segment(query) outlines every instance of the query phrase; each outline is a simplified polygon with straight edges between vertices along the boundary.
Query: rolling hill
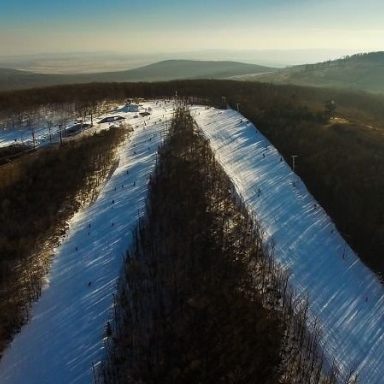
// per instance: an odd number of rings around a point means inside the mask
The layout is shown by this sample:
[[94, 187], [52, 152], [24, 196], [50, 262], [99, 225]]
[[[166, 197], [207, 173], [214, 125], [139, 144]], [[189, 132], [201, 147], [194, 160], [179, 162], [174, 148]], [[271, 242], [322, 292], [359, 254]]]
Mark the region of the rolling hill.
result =
[[44, 74], [12, 69], [0, 69], [0, 91], [16, 89], [21, 89], [53, 85], [98, 82], [115, 82], [166, 81], [180, 79], [226, 79], [230, 78], [239, 80], [268, 82], [282, 84], [291, 84], [307, 86], [342, 88], [365, 91], [384, 94], [384, 51], [348, 56], [340, 59], [313, 64], [306, 64], [289, 67], [283, 69], [229, 61], [167, 60], [137, 68], [123, 71], [70, 74]]
[[314, 64], [299, 65], [268, 73], [262, 73], [237, 77], [236, 79], [269, 82], [283, 84], [292, 84], [308, 86], [346, 88], [377, 93], [384, 93], [384, 52], [371, 52], [373, 53], [359, 54], [345, 57], [341, 59]]
[[36, 73], [25, 71], [6, 68], [0, 68], [0, 90], [4, 91], [5, 90], [19, 89], [30, 88], [41, 86], [48, 85], [53, 81], [56, 76], [36, 74]]
[[257, 74], [276, 71], [277, 69], [258, 65], [227, 61], [203, 61], [181, 60], [167, 60], [130, 70], [113, 72], [107, 72], [88, 74], [39, 74], [31, 72], [11, 69], [0, 69], [0, 90], [24, 89], [29, 88], [62, 84], [84, 83], [95, 82], [128, 82], [151, 81], [165, 81], [179, 79], [192, 79], [203, 78], [222, 79], [250, 74]]
[[[360, 384], [381, 384], [383, 375], [383, 310], [384, 290], [378, 279], [359, 261], [357, 256], [344, 241], [331, 220], [265, 136], [236, 111], [193, 106], [192, 114], [202, 134], [208, 139], [217, 159], [233, 184], [234, 196], [241, 200], [251, 216], [262, 225], [265, 246], [273, 247], [275, 258], [280, 265], [292, 271], [291, 283], [297, 293], [297, 309], [302, 298], [309, 297], [309, 323], [319, 323], [321, 345], [324, 350], [324, 360], [335, 364], [340, 371], [347, 374], [351, 366], [357, 369]], [[125, 116], [136, 126], [130, 138], [123, 143], [119, 150], [120, 162], [94, 203], [82, 209], [71, 219], [67, 236], [55, 250], [55, 259], [40, 300], [34, 305], [31, 320], [13, 340], [12, 347], [6, 350], [0, 364], [0, 381], [5, 384], [36, 383], [91, 383], [93, 363], [97, 367], [109, 344], [105, 344], [105, 325], [111, 318], [112, 299], [122, 262], [121, 255], [132, 241], [133, 233], [130, 229], [139, 221], [143, 214], [149, 179], [157, 161], [156, 150], [161, 143], [162, 133], [174, 111], [174, 102], [163, 104], [153, 101], [144, 104], [143, 108], [151, 108], [151, 119], [136, 120], [133, 114]]]

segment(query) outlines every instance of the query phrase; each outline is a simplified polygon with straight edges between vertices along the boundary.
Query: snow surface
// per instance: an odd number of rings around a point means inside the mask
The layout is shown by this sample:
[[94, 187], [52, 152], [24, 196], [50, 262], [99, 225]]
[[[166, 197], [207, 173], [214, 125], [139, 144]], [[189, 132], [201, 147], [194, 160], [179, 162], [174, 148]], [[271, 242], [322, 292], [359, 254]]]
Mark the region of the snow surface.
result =
[[172, 116], [172, 106], [170, 104], [160, 108], [155, 102], [145, 104], [153, 109], [151, 116], [144, 118], [134, 118], [132, 113], [124, 115], [135, 129], [128, 140], [119, 149], [119, 165], [95, 202], [79, 212], [71, 219], [69, 233], [56, 250], [51, 271], [47, 277], [48, 282], [39, 301], [33, 307], [30, 321], [14, 339], [10, 346], [5, 352], [0, 363], [0, 384], [73, 384], [92, 383], [92, 362], [96, 363], [103, 358], [103, 339], [106, 323], [112, 316], [111, 307], [122, 262], [122, 253], [129, 247], [131, 240], [131, 232], [143, 211], [149, 175], [154, 169], [157, 149], [161, 143], [166, 123]]
[[[8, 146], [14, 144], [19, 144], [32, 145], [33, 141], [32, 140], [32, 134], [31, 130], [24, 129], [20, 130], [13, 129], [9, 130], [4, 130], [0, 129], [0, 148]], [[41, 144], [45, 142], [49, 142], [49, 136], [48, 129], [43, 127], [36, 127], [35, 130], [36, 143], [37, 145]], [[58, 138], [58, 127], [52, 127], [52, 134], [53, 138]]]
[[361, 384], [379, 384], [384, 382], [384, 290], [375, 274], [365, 267], [339, 234], [331, 220], [310, 194], [300, 180], [286, 163], [280, 160], [281, 156], [265, 137], [241, 115], [232, 110], [219, 111], [214, 109], [197, 108], [193, 112], [193, 116], [205, 135], [209, 140], [218, 160], [232, 181], [248, 207], [260, 221], [265, 232], [265, 242], [272, 242], [275, 246], [275, 258], [283, 266], [290, 269], [292, 273], [291, 283], [299, 296], [310, 295], [310, 304], [311, 320], [318, 316], [322, 329], [322, 343], [330, 360], [335, 357], [337, 365], [344, 372], [353, 367], [357, 367]]
[[[337, 231], [333, 223], [317, 203], [271, 144], [243, 117], [233, 110], [220, 111], [203, 107], [192, 107], [192, 114], [200, 128], [209, 139], [219, 161], [253, 214], [261, 221], [265, 234], [265, 242], [274, 242], [276, 260], [292, 271], [291, 283], [300, 297], [310, 293], [311, 319], [317, 316], [322, 326], [322, 342], [329, 358], [335, 357], [337, 365], [345, 371], [356, 362], [360, 375], [360, 383], [378, 384], [384, 382], [384, 290], [375, 275], [361, 263]], [[111, 318], [112, 296], [122, 263], [122, 254], [131, 244], [131, 232], [143, 210], [149, 175], [155, 165], [155, 153], [161, 142], [166, 120], [171, 117], [172, 110], [169, 102], [165, 107], [159, 102], [144, 103], [143, 108], [151, 108], [151, 116], [135, 118], [121, 107], [113, 113], [120, 112], [135, 129], [128, 142], [120, 147], [120, 164], [94, 204], [82, 210], [72, 218], [68, 235], [57, 249], [51, 271], [47, 277], [49, 282], [32, 311], [32, 319], [15, 338], [0, 362], [0, 384], [92, 384], [92, 362], [97, 363], [103, 356], [103, 339], [106, 322]], [[97, 129], [108, 128], [106, 123]]]
[[[9, 128], [11, 129], [0, 129], [0, 148], [10, 146], [16, 144], [23, 144], [29, 146], [33, 146], [32, 130], [31, 128], [15, 129]], [[83, 128], [83, 130], [76, 135], [66, 137], [66, 130], [70, 129], [73, 125], [78, 124], [77, 120], [70, 119], [68, 124], [64, 125], [62, 131], [62, 137], [64, 141], [69, 140], [80, 135], [90, 134], [106, 128], [106, 124], [99, 124], [98, 121], [105, 117], [109, 116], [109, 114], [103, 114], [98, 117], [93, 118], [94, 127]], [[35, 146], [40, 147], [50, 145], [50, 136], [48, 127], [44, 126], [44, 122], [38, 121], [33, 124], [35, 139]], [[51, 133], [52, 143], [60, 143], [60, 137], [58, 125], [62, 117], [58, 113], [54, 120], [54, 124], [51, 128]], [[125, 114], [121, 113], [116, 113], [112, 116], [122, 115], [124, 118], [128, 112], [133, 112], [128, 109], [123, 107], [116, 110], [116, 112], [125, 112]], [[84, 120], [84, 124], [91, 124], [91, 119]], [[133, 117], [131, 113], [129, 117]]]

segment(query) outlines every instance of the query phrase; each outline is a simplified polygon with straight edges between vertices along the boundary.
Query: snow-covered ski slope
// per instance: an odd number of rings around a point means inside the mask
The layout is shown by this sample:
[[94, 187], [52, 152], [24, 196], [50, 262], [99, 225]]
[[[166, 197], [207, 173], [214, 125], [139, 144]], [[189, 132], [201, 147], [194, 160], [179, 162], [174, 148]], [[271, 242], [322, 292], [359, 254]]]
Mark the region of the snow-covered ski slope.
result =
[[131, 232], [143, 211], [149, 175], [154, 169], [157, 149], [161, 143], [166, 123], [172, 116], [173, 111], [170, 103], [160, 106], [154, 103], [144, 103], [143, 108], [152, 108], [151, 116], [134, 118], [135, 113], [125, 113], [124, 107], [118, 110], [135, 129], [128, 140], [119, 149], [119, 165], [93, 204], [77, 213], [70, 222], [69, 234], [55, 251], [55, 256], [51, 271], [47, 277], [49, 282], [40, 299], [33, 307], [30, 321], [15, 338], [0, 362], [0, 384], [92, 384], [92, 362], [97, 363], [103, 356], [103, 345], [102, 341], [107, 320], [112, 318], [111, 307], [116, 286], [116, 281], [122, 266], [122, 253], [130, 246]]
[[309, 193], [304, 185], [281, 158], [276, 149], [244, 117], [232, 110], [219, 111], [214, 109], [197, 108], [192, 113], [198, 125], [209, 140], [218, 160], [233, 182], [238, 192], [243, 198], [248, 207], [260, 221], [265, 232], [265, 241], [273, 241], [275, 248], [275, 258], [282, 265], [290, 269], [292, 273], [291, 283], [299, 295], [310, 294], [310, 307], [312, 320], [317, 315], [322, 327], [322, 342], [329, 358], [335, 357], [337, 365], [343, 371], [356, 366], [359, 373], [359, 384], [377, 384], [384, 383], [384, 291], [376, 276], [360, 262], [358, 258], [343, 240], [330, 219]]
[[[345, 243], [324, 211], [320, 208], [301, 182], [267, 140], [237, 112], [193, 107], [192, 114], [200, 128], [209, 139], [219, 161], [250, 209], [262, 223], [266, 242], [274, 241], [276, 260], [293, 272], [291, 282], [299, 296], [310, 294], [311, 316], [319, 318], [322, 326], [322, 341], [330, 359], [334, 356], [339, 367], [348, 369], [356, 363], [360, 374], [360, 383], [378, 384], [384, 382], [384, 291], [374, 274], [367, 269]], [[161, 135], [165, 127], [165, 121], [173, 115], [170, 103], [164, 106], [161, 101], [144, 103], [143, 108], [151, 108], [151, 117], [134, 118], [135, 113], [127, 113], [123, 107], [114, 112], [126, 117], [135, 130], [119, 152], [120, 164], [94, 204], [80, 211], [71, 221], [68, 236], [57, 249], [48, 284], [32, 311], [32, 319], [15, 338], [0, 362], [0, 384], [92, 384], [92, 362], [97, 363], [103, 356], [102, 340], [106, 323], [111, 317], [112, 296], [122, 263], [121, 255], [131, 242], [131, 231], [143, 209], [149, 174], [154, 169], [157, 146], [161, 144]], [[96, 129], [108, 128], [106, 124]]]

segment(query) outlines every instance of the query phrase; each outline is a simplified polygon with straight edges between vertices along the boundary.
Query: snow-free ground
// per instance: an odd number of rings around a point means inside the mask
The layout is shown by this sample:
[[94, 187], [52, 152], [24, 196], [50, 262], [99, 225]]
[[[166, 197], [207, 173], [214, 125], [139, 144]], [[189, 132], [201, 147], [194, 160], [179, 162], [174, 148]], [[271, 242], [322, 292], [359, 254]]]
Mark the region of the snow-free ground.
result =
[[[203, 107], [192, 107], [192, 114], [201, 130], [209, 139], [216, 156], [250, 210], [260, 221], [265, 234], [265, 243], [274, 243], [276, 260], [292, 272], [291, 282], [299, 297], [310, 295], [310, 319], [318, 318], [322, 328], [322, 344], [329, 358], [335, 357], [337, 364], [343, 371], [357, 365], [361, 384], [379, 384], [384, 382], [384, 290], [375, 275], [361, 263], [337, 231], [333, 223], [269, 142], [241, 115], [231, 110], [220, 111]], [[165, 120], [172, 116], [171, 103], [152, 102], [144, 104], [142, 108], [151, 108], [151, 117], [135, 118], [122, 108], [116, 111], [126, 117], [135, 130], [119, 151], [120, 163], [94, 204], [78, 212], [71, 221], [68, 235], [57, 249], [47, 286], [32, 311], [32, 319], [15, 338], [0, 362], [0, 384], [92, 384], [92, 362], [97, 364], [103, 356], [102, 341], [107, 320], [111, 318], [112, 296], [122, 263], [122, 254], [131, 244], [131, 232], [143, 210], [149, 176], [155, 166], [156, 152], [165, 128]]]

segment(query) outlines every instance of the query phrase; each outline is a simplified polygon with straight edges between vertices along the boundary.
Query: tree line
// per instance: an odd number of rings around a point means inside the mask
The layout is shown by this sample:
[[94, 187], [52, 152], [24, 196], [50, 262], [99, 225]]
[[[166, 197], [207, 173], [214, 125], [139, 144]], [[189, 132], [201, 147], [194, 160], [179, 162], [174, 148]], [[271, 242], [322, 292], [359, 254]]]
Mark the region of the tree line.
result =
[[[364, 262], [380, 274], [384, 274], [384, 262], [381, 256], [384, 245], [383, 227], [384, 207], [380, 198], [383, 188], [383, 139], [384, 97], [360, 92], [262, 83], [212, 80], [182, 80], [162, 83], [99, 83], [79, 85], [66, 85], [44, 88], [0, 93], [0, 114], [14, 117], [29, 108], [65, 108], [68, 103], [81, 113], [92, 105], [107, 108], [113, 102], [122, 102], [129, 98], [172, 98], [177, 90], [178, 97], [190, 102], [220, 106], [223, 95], [233, 108], [240, 102], [240, 111], [258, 127], [272, 142], [289, 162], [291, 154], [299, 154], [298, 172], [314, 196], [326, 209], [340, 230], [347, 235], [347, 239]], [[337, 108], [335, 116], [346, 117], [349, 123], [343, 125], [329, 120], [324, 105], [327, 100], [335, 100]]]
[[15, 333], [28, 319], [30, 304], [39, 297], [42, 287], [42, 278], [48, 271], [52, 257], [51, 250], [54, 244], [60, 241], [60, 237], [65, 234], [68, 220], [79, 207], [96, 198], [98, 186], [103, 183], [115, 161], [115, 148], [125, 135], [121, 129], [112, 129], [75, 141], [64, 142], [62, 147], [55, 146], [26, 154], [14, 161], [0, 167], [0, 200], [1, 204], [0, 219], [2, 226], [0, 236], [0, 354]]
[[326, 88], [320, 88], [290, 85], [282, 85], [265, 83], [233, 81], [229, 80], [179, 80], [167, 82], [135, 83], [99, 83], [64, 85], [15, 91], [0, 92], [0, 116], [6, 116], [19, 113], [26, 110], [35, 111], [39, 108], [50, 105], [54, 107], [62, 104], [75, 103], [79, 106], [90, 108], [100, 102], [107, 100], [117, 100], [122, 101], [128, 98], [152, 98], [173, 97], [176, 91], [180, 97], [194, 97], [213, 100], [221, 100], [221, 96], [226, 96], [229, 102], [253, 101], [255, 109], [264, 110], [289, 103], [293, 105], [306, 105], [316, 111], [322, 111], [325, 100], [334, 99], [337, 103], [339, 110], [358, 117], [374, 118], [375, 122], [380, 122], [384, 116], [384, 111], [382, 107], [384, 103], [384, 96], [357, 91]]
[[157, 383], [210, 383], [214, 382], [237, 383], [309, 383], [314, 384], [357, 383], [353, 369], [345, 376], [340, 375], [335, 364], [330, 363], [330, 370], [325, 369], [326, 360], [319, 347], [320, 329], [316, 324], [307, 328], [309, 305], [307, 300], [297, 301], [289, 283], [289, 274], [274, 263], [273, 249], [264, 248], [260, 228], [237, 195], [230, 181], [216, 161], [207, 141], [199, 135], [188, 112], [181, 107], [175, 115], [166, 144], [159, 151], [157, 169], [151, 177], [145, 215], [133, 231], [133, 244], [124, 257], [124, 265], [114, 302], [113, 319], [106, 324], [104, 342], [106, 357], [101, 366], [93, 368], [94, 384]]

